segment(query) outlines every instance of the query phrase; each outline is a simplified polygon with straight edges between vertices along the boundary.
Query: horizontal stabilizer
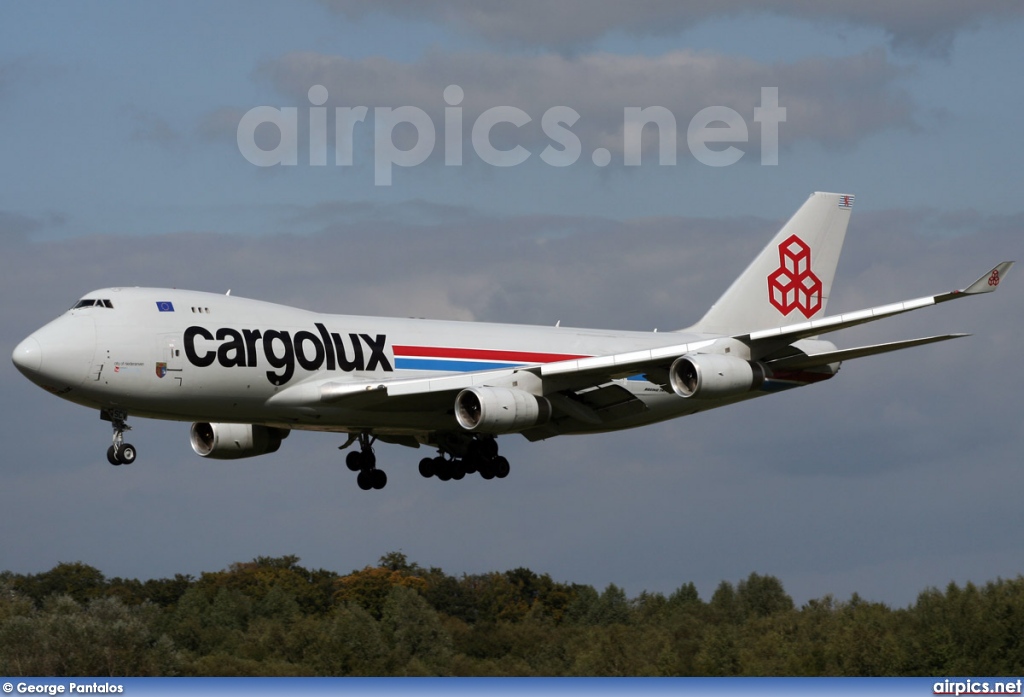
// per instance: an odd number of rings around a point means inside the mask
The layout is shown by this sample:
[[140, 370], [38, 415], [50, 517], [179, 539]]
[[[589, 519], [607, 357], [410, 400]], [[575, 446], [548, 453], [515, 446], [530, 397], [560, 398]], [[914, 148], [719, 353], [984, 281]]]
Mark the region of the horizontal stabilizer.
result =
[[771, 369], [802, 370], [820, 367], [856, 358], [880, 354], [912, 347], [924, 345], [969, 336], [964, 333], [955, 333], [873, 345], [808, 355], [799, 355], [786, 357], [765, 362]]

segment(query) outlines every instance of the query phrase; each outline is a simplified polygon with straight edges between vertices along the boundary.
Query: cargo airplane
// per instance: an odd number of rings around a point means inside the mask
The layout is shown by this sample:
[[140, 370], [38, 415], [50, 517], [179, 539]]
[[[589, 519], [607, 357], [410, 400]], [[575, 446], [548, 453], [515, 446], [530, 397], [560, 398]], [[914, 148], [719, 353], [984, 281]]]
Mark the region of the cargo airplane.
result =
[[420, 460], [419, 474], [447, 481], [478, 472], [484, 479], [507, 477], [510, 463], [498, 453], [497, 436], [517, 433], [532, 441], [563, 435], [611, 431], [645, 425], [831, 379], [843, 361], [965, 336], [946, 334], [840, 350], [820, 335], [928, 306], [995, 290], [1013, 262], [1000, 263], [964, 289], [833, 316], [824, 315], [853, 203], [854, 196], [815, 192], [699, 321], [689, 328], [667, 332], [618, 331], [324, 314], [233, 296], [173, 289], [109, 288], [89, 293], [64, 314], [30, 335], [13, 350], [13, 362], [28, 379], [55, 395], [95, 410], [113, 425], [113, 438], [106, 455], [113, 466], [131, 464], [137, 452], [124, 438], [128, 416], [191, 421], [191, 446], [202, 457], [229, 459], [275, 453], [292, 428], [348, 434], [346, 463], [363, 490], [384, 488], [388, 477], [376, 464], [375, 442], [434, 448], [438, 455]]

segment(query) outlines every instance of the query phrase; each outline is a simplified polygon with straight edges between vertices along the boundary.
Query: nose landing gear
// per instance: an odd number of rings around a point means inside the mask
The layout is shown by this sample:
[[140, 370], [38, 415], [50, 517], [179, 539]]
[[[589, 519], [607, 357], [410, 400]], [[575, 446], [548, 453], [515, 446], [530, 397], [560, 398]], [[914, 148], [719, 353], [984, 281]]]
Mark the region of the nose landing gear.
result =
[[115, 466], [132, 464], [136, 460], [137, 452], [134, 446], [124, 442], [124, 432], [132, 429], [126, 422], [127, 413], [120, 410], [101, 410], [100, 415], [101, 419], [110, 421], [113, 429], [112, 444], [107, 451], [107, 458], [109, 463]]

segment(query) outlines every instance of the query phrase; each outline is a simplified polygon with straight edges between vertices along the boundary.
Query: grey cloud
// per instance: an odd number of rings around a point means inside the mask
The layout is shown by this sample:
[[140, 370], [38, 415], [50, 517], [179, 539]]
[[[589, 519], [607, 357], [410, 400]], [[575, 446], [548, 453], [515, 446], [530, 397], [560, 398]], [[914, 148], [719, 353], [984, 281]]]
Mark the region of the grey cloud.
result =
[[[581, 115], [571, 129], [582, 141], [584, 155], [599, 145], [619, 154], [623, 151], [624, 107], [665, 106], [675, 116], [678, 151], [687, 149], [687, 128], [693, 115], [705, 107], [723, 106], [736, 110], [748, 125], [750, 148], [760, 143], [760, 125], [753, 121], [754, 109], [762, 104], [762, 87], [778, 87], [779, 103], [788, 111], [779, 129], [779, 141], [784, 148], [797, 142], [812, 141], [830, 146], [851, 145], [866, 136], [889, 128], [914, 128], [914, 107], [908, 95], [895, 84], [903, 72], [880, 49], [843, 58], [817, 58], [788, 63], [765, 64], [746, 58], [691, 51], [677, 51], [658, 56], [624, 56], [602, 53], [571, 57], [549, 54], [536, 56], [431, 52], [415, 63], [402, 63], [379, 57], [360, 59], [314, 53], [292, 53], [262, 65], [258, 71], [295, 106], [308, 106], [307, 90], [317, 84], [327, 87], [330, 105], [370, 107], [366, 122], [356, 125], [356, 133], [368, 133], [373, 126], [373, 108], [412, 105], [425, 110], [433, 120], [438, 140], [434, 153], [443, 152], [445, 87], [453, 83], [463, 88], [463, 136], [467, 137], [476, 118], [489, 107], [510, 106], [524, 110], [533, 120], [518, 130], [506, 125], [495, 128], [492, 138], [525, 145], [553, 142], [541, 129], [541, 117], [551, 107], [568, 106]], [[649, 152], [657, 146], [654, 125], [645, 128], [644, 150]]]
[[0, 210], [0, 235], [6, 236], [11, 235], [21, 236], [38, 230], [42, 227], [42, 223], [37, 219], [17, 213]]
[[571, 48], [585, 45], [615, 30], [631, 34], [661, 36], [675, 34], [710, 19], [769, 14], [812, 21], [835, 30], [837, 26], [865, 26], [884, 30], [895, 47], [935, 54], [948, 53], [956, 34], [983, 21], [1019, 18], [1024, 10], [1016, 0], [988, 0], [966, 3], [959, 0], [912, 0], [896, 3], [875, 0], [853, 3], [809, 3], [803, 0], [700, 0], [683, 3], [673, 0], [642, 0], [628, 3], [573, 0], [551, 3], [540, 0], [528, 0], [512, 3], [494, 0], [320, 0], [324, 5], [351, 18], [359, 18], [373, 12], [385, 12], [403, 17], [413, 17], [453, 24], [495, 42], [554, 48]]
[[163, 146], [170, 146], [180, 141], [181, 134], [172, 127], [165, 119], [155, 112], [138, 110], [132, 107], [129, 111], [133, 126], [131, 134], [132, 139], [145, 142], [151, 142]]
[[355, 221], [364, 222], [380, 222], [399, 223], [403, 222], [416, 225], [451, 223], [466, 225], [478, 220], [483, 224], [491, 221], [482, 214], [457, 205], [439, 203], [420, 199], [416, 199], [403, 203], [389, 204], [367, 201], [356, 201], [352, 202], [334, 201], [321, 202], [310, 206], [295, 206], [294, 214], [286, 218], [286, 222], [312, 225], [320, 230], [331, 225], [348, 225]]
[[0, 102], [18, 94], [26, 93], [39, 84], [66, 76], [70, 70], [67, 66], [51, 63], [36, 55], [22, 55], [0, 60]]
[[52, 212], [38, 216], [30, 216], [10, 211], [0, 210], [0, 236], [9, 236], [24, 237], [30, 234], [38, 232], [47, 228], [62, 226], [66, 219], [64, 213]]
[[199, 136], [208, 140], [229, 140], [234, 143], [238, 124], [245, 112], [244, 109], [224, 106], [213, 110], [205, 114], [200, 120], [197, 126], [196, 131]]

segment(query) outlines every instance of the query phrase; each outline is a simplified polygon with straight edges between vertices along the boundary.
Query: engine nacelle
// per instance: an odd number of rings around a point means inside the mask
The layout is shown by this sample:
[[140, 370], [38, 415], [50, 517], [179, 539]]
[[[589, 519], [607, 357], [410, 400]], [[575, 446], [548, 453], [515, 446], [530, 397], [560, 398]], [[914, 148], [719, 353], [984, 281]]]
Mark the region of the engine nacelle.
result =
[[459, 424], [466, 430], [491, 434], [514, 433], [548, 421], [551, 414], [551, 405], [546, 399], [518, 389], [493, 387], [475, 387], [462, 390], [457, 396], [455, 402], [455, 414]]
[[763, 366], [737, 357], [720, 354], [693, 354], [680, 357], [674, 361], [669, 371], [670, 384], [676, 394], [685, 398], [722, 398], [736, 395], [756, 389], [764, 382], [765, 374]]
[[289, 430], [249, 424], [196, 422], [192, 424], [190, 431], [190, 439], [193, 450], [200, 456], [216, 459], [236, 459], [256, 456], [275, 452], [279, 449], [282, 439], [289, 435]]

